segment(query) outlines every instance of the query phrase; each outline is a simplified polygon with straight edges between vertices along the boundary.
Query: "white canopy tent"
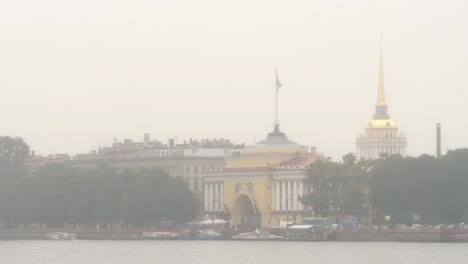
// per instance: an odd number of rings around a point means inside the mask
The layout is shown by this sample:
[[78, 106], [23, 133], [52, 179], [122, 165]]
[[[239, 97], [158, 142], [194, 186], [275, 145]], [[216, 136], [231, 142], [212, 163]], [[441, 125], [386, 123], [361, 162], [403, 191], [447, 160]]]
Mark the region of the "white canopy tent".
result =
[[200, 222], [199, 222], [200, 224], [207, 225], [219, 225], [226, 224], [229, 222], [222, 219], [208, 219]]

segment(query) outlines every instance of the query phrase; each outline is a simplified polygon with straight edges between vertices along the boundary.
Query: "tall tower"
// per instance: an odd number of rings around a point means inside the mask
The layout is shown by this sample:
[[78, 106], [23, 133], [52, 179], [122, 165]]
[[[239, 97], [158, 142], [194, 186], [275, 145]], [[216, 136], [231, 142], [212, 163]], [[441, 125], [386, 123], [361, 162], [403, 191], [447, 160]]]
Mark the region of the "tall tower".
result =
[[381, 41], [380, 57], [379, 74], [377, 100], [375, 107], [375, 113], [372, 119], [369, 121], [364, 133], [358, 136], [356, 141], [357, 153], [357, 157], [360, 159], [378, 159], [381, 154], [388, 155], [400, 154], [400, 155], [405, 156], [407, 143], [406, 136], [398, 131], [398, 127], [394, 121], [390, 119], [387, 110], [387, 104], [385, 99], [384, 78], [383, 52], [382, 43]]

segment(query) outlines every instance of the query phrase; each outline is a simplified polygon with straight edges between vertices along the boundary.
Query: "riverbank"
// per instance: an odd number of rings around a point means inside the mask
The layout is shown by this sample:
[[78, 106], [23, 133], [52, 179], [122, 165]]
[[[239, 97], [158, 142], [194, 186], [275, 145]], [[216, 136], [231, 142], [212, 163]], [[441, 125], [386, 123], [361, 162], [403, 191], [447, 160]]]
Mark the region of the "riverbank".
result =
[[428, 228], [408, 228], [394, 229], [388, 228], [390, 229], [362, 229], [358, 230], [342, 231], [338, 233], [337, 238], [338, 241], [375, 241], [398, 242], [468, 242], [468, 229]]
[[[0, 229], [0, 240], [43, 240], [48, 239], [47, 234], [60, 232], [76, 234], [78, 239], [83, 240], [145, 240], [144, 234], [148, 232], [155, 232], [161, 230], [135, 229], [40, 229], [36, 230], [30, 229]], [[176, 230], [169, 230], [171, 232], [179, 232]], [[164, 230], [166, 233], [168, 230]]]
[[[433, 228], [429, 229], [425, 228], [415, 229], [411, 228], [397, 229], [371, 229], [349, 230], [343, 230], [327, 237], [327, 239], [301, 239], [296, 236], [293, 238], [284, 237], [281, 241], [302, 241], [306, 240], [310, 241], [314, 240], [343, 241], [355, 241], [359, 242], [370, 241], [401, 242], [468, 242], [468, 229], [451, 229], [445, 228], [437, 229]], [[153, 229], [41, 229], [37, 230], [23, 229], [0, 229], [0, 240], [43, 240], [48, 239], [47, 234], [58, 232], [63, 232], [76, 234], [79, 240], [139, 240], [152, 239], [161, 240], [168, 239], [168, 236], [157, 236], [157, 234], [166, 233], [178, 234], [169, 238], [171, 239], [179, 239], [192, 240], [181, 236], [179, 231], [174, 229], [155, 230]], [[228, 236], [224, 236], [222, 240], [231, 240], [233, 234], [229, 234]], [[287, 230], [282, 230], [282, 233], [287, 233]], [[155, 234], [151, 237], [147, 234]], [[256, 239], [246, 239], [250, 241]], [[302, 236], [306, 238], [311, 236]], [[206, 240], [211, 240], [207, 237]]]

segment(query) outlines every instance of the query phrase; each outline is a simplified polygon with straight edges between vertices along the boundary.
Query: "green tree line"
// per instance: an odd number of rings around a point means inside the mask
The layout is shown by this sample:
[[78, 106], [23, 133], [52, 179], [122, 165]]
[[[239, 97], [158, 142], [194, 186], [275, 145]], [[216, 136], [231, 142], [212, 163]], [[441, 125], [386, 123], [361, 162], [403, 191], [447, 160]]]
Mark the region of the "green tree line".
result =
[[169, 224], [180, 224], [196, 218], [199, 213], [200, 203], [193, 192], [191, 192], [183, 179], [171, 177], [164, 171], [156, 169], [146, 170], [126, 170], [118, 172], [102, 164], [95, 169], [79, 170], [66, 165], [51, 165], [42, 168], [32, 175], [26, 171], [24, 164], [29, 152], [29, 148], [20, 138], [0, 137], [0, 223], [9, 228], [26, 227], [35, 224], [43, 227], [56, 228], [67, 226], [84, 226], [92, 228], [98, 226], [102, 228], [118, 226], [123, 227], [156, 227], [162, 223]]
[[326, 217], [333, 212], [360, 217], [369, 212], [373, 213], [375, 224], [385, 223], [384, 216], [391, 216], [391, 223], [410, 224], [414, 223], [431, 224], [468, 222], [468, 149], [460, 149], [449, 152], [441, 158], [425, 155], [418, 157], [402, 157], [398, 155], [388, 156], [382, 155], [380, 159], [372, 161], [357, 161], [353, 154], [348, 154], [343, 157], [343, 163], [324, 162], [319, 161], [312, 165], [308, 171], [308, 184], [312, 191], [303, 198], [303, 203], [311, 207], [315, 215]]

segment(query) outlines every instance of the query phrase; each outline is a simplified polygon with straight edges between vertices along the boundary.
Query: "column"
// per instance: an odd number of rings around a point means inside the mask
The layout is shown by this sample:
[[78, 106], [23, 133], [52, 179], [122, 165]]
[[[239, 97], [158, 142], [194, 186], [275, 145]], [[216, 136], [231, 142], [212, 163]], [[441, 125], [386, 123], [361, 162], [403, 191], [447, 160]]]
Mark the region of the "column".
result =
[[298, 186], [297, 181], [294, 181], [293, 184], [293, 198], [292, 196], [293, 202], [293, 210], [296, 211], [298, 210]]
[[204, 210], [206, 213], [209, 209], [209, 194], [208, 185], [206, 182], [204, 185]]
[[275, 209], [276, 211], [280, 211], [281, 209], [281, 199], [280, 201], [281, 197], [281, 193], [280, 191], [281, 185], [280, 187], [280, 182], [276, 182], [275, 184], [276, 186], [276, 205]]
[[224, 183], [220, 183], [220, 202], [219, 204], [221, 213], [222, 212], [224, 212]]
[[215, 196], [214, 201], [214, 210], [215, 212], [219, 211], [219, 184], [217, 183], [215, 184], [214, 185], [214, 198]]
[[209, 190], [210, 188], [209, 204], [209, 211], [211, 212], [213, 211], [214, 199], [214, 184], [212, 183], [210, 183], [210, 186]]
[[289, 181], [287, 183], [287, 210], [290, 211], [292, 210], [292, 200], [291, 202], [292, 196], [292, 183], [293, 182]]
[[272, 182], [271, 187], [271, 211], [274, 211], [275, 210], [276, 202], [275, 193], [276, 195], [276, 186], [274, 182]]
[[286, 194], [286, 182], [282, 181], [284, 182], [281, 182], [282, 187], [281, 194], [282, 199], [282, 203], [281, 207], [282, 211], [286, 211], [287, 207], [286, 206], [287, 204], [286, 203], [287, 199]]
[[[304, 188], [303, 183], [301, 180], [299, 183], [299, 196], [302, 198], [304, 194]], [[304, 210], [304, 206], [300, 201], [299, 203], [299, 210], [303, 211]]]

